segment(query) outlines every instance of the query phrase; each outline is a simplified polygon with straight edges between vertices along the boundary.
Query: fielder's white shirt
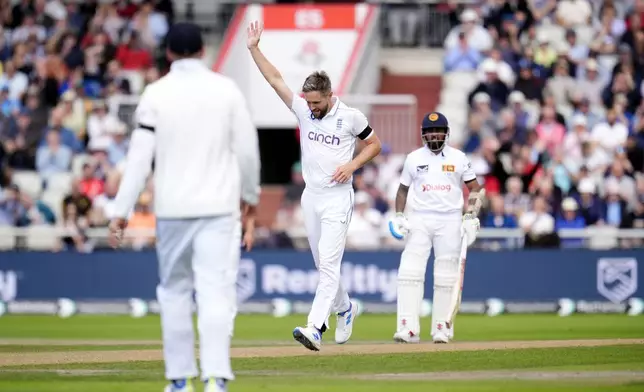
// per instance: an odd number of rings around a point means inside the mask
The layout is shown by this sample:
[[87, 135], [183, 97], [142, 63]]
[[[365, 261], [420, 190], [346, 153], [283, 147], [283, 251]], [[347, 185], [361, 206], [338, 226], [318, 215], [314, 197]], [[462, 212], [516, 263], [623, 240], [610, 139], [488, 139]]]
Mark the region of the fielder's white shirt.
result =
[[306, 101], [301, 97], [294, 95], [291, 110], [296, 116], [299, 124], [300, 134], [302, 173], [307, 188], [314, 190], [319, 190], [341, 186], [351, 187], [352, 179], [343, 185], [331, 181], [336, 168], [353, 160], [357, 138], [366, 139], [373, 134], [365, 115], [358, 110], [347, 106], [336, 97], [334, 105], [322, 119], [317, 119], [313, 117]]
[[448, 214], [462, 214], [464, 199], [462, 190], [463, 182], [468, 182], [477, 179], [471, 164], [465, 153], [447, 145], [438, 155], [432, 152], [424, 146], [408, 154], [403, 167], [400, 183], [411, 188], [410, 207], [413, 212]]
[[172, 63], [170, 72], [159, 80], [147, 86], [142, 95], [135, 114], [138, 128], [134, 130], [127, 157], [126, 165], [115, 203], [115, 217], [126, 217], [134, 205], [144, 185], [153, 159], [155, 163], [154, 182], [155, 186], [154, 211], [157, 218], [192, 218], [216, 216], [239, 212], [240, 198], [251, 204], [257, 204], [259, 197], [260, 165], [258, 137], [242, 93], [232, 80], [208, 69], [202, 61], [195, 59], [184, 59]]

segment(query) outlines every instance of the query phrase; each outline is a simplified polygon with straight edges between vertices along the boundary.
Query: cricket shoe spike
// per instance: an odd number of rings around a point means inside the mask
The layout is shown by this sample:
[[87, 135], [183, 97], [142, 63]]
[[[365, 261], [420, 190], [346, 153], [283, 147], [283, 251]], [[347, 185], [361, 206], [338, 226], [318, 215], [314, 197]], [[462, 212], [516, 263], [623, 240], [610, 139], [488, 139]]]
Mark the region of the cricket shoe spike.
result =
[[319, 351], [321, 346], [322, 333], [315, 327], [311, 323], [305, 327], [296, 327], [293, 332], [294, 339], [304, 346], [310, 350], [315, 351]]
[[196, 392], [193, 385], [192, 380], [182, 379], [180, 380], [173, 380], [164, 390], [164, 392]]
[[205, 387], [204, 391], [207, 392], [227, 392], [227, 382], [225, 379], [219, 378], [210, 378], [205, 381]]
[[393, 337], [394, 341], [400, 343], [419, 343], [420, 341], [420, 337], [416, 334], [411, 331], [407, 328], [403, 328], [395, 333]]
[[359, 311], [358, 304], [352, 301], [351, 300], [349, 309], [344, 312], [337, 314], [337, 318], [335, 336], [335, 340], [337, 344], [343, 344], [347, 342], [350, 338], [352, 334], [353, 325], [355, 320], [358, 315]]

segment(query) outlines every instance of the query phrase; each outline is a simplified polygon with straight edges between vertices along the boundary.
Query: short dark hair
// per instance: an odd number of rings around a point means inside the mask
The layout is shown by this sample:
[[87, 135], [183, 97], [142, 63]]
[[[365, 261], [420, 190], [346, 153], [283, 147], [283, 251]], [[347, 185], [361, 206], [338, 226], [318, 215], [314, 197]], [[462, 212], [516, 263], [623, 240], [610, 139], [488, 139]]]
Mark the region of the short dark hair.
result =
[[303, 84], [302, 91], [304, 93], [316, 91], [323, 93], [329, 93], [331, 90], [331, 83], [330, 79], [328, 75], [325, 71], [316, 71], [309, 75], [305, 80]]

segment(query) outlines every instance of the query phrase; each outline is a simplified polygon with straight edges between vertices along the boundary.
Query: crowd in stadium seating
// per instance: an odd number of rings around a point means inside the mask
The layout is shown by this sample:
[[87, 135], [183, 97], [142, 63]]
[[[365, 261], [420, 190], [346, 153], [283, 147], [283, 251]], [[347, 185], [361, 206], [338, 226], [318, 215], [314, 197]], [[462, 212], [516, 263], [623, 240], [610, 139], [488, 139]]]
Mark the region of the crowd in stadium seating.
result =
[[[444, 72], [462, 79], [475, 78], [472, 90], [464, 92], [470, 107], [464, 127], [466, 134], [461, 148], [468, 154], [489, 195], [489, 203], [482, 218], [483, 228], [522, 229], [526, 235], [520, 240], [479, 240], [476, 245], [493, 249], [521, 244], [527, 247], [578, 247], [590, 245], [579, 238], [559, 238], [560, 229], [595, 227], [602, 229], [590, 244], [597, 247], [643, 246], [640, 240], [618, 240], [606, 234], [617, 228], [644, 228], [644, 12], [644, 1], [582, 0], [542, 1], [477, 1], [475, 6], [459, 7], [449, 2], [453, 27], [445, 39]], [[348, 246], [360, 249], [379, 247], [379, 233], [390, 246], [396, 243], [387, 235], [386, 222], [391, 212], [401, 159], [385, 153], [380, 164], [368, 166], [356, 181], [356, 211], [350, 228]], [[407, 4], [389, 7], [389, 41], [411, 47], [416, 41], [419, 19], [417, 5]]]
[[[582, 246], [583, 240], [557, 237], [558, 229], [597, 226], [605, 228], [644, 228], [644, 1], [585, 0], [539, 1], [480, 1], [466, 8], [449, 5], [454, 26], [445, 39], [445, 74], [468, 75], [477, 79], [471, 91], [463, 91], [470, 106], [466, 121], [466, 136], [461, 146], [469, 155], [490, 196], [489, 204], [481, 221], [484, 228], [519, 228], [526, 232], [525, 246]], [[115, 95], [137, 93], [166, 70], [162, 40], [173, 20], [171, 0], [124, 0], [104, 1], [22, 0], [15, 6], [0, 0], [0, 174], [0, 226], [32, 227], [47, 224], [69, 229], [70, 235], [52, 247], [90, 251], [96, 244], [84, 234], [89, 227], [104, 227], [119, 183], [129, 129], [110, 107]], [[349, 231], [348, 246], [357, 250], [402, 245], [388, 235], [387, 228], [404, 156], [392, 154], [386, 147], [376, 161], [355, 175], [356, 206]], [[283, 207], [259, 246], [290, 247], [305, 232], [298, 200], [303, 188], [300, 166], [295, 164]], [[404, 4], [391, 13], [402, 26], [389, 26], [394, 41], [408, 47], [414, 43], [414, 4]], [[129, 227], [152, 228], [155, 222], [149, 207], [154, 193], [151, 182], [138, 203]], [[476, 245], [492, 248], [516, 245], [512, 240], [479, 240]], [[132, 245], [140, 247], [152, 244], [153, 238], [137, 238]], [[602, 245], [642, 246], [634, 240]]]
[[[0, 226], [36, 227], [42, 225], [55, 225], [69, 230], [69, 235], [61, 241], [49, 244], [40, 239], [40, 247], [90, 251], [94, 244], [85, 234], [87, 228], [105, 226], [120, 179], [120, 171], [127, 149], [129, 126], [122, 122], [110, 107], [114, 97], [139, 92], [147, 84], [157, 79], [167, 66], [163, 53], [163, 40], [174, 18], [172, 2], [164, 0], [116, 0], [112, 1], [22, 0], [13, 5], [7, 0], [0, 2], [0, 190]], [[132, 218], [134, 227], [154, 227], [154, 218], [149, 209], [152, 193], [151, 184], [141, 197]], [[134, 239], [136, 246], [149, 245], [151, 238]]]
[[[526, 233], [524, 245], [544, 247], [576, 247], [585, 244], [580, 238], [558, 238], [558, 229], [594, 227], [610, 228], [644, 228], [644, 10], [644, 1], [583, 0], [537, 1], [479, 1], [477, 6], [459, 7], [449, 4], [454, 25], [445, 40], [444, 71], [463, 77], [474, 74], [478, 79], [466, 99], [470, 106], [465, 127], [466, 135], [462, 147], [469, 155], [490, 196], [490, 203], [481, 225], [487, 228], [520, 228]], [[508, 241], [480, 240], [479, 245], [494, 247], [513, 245]], [[623, 241], [619, 244], [610, 240], [601, 246], [642, 246], [640, 241]], [[409, 4], [396, 11], [410, 13], [410, 18], [397, 18], [401, 21], [417, 21]], [[401, 36], [399, 41], [407, 45], [412, 41]], [[392, 31], [406, 31], [403, 26]]]

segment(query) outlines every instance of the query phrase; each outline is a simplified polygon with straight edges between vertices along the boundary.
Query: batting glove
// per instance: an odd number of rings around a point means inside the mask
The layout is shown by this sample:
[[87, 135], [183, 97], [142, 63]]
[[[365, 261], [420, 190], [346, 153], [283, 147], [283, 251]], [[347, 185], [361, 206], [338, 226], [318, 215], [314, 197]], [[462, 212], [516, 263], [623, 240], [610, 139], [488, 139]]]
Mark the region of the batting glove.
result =
[[465, 233], [467, 238], [468, 243], [468, 247], [472, 245], [475, 241], [478, 233], [480, 229], [480, 223], [479, 219], [472, 214], [467, 214], [463, 215], [462, 229], [462, 233]]
[[389, 221], [389, 229], [392, 236], [397, 239], [401, 240], [408, 234], [409, 230], [409, 224], [403, 213], [397, 213], [393, 219]]

